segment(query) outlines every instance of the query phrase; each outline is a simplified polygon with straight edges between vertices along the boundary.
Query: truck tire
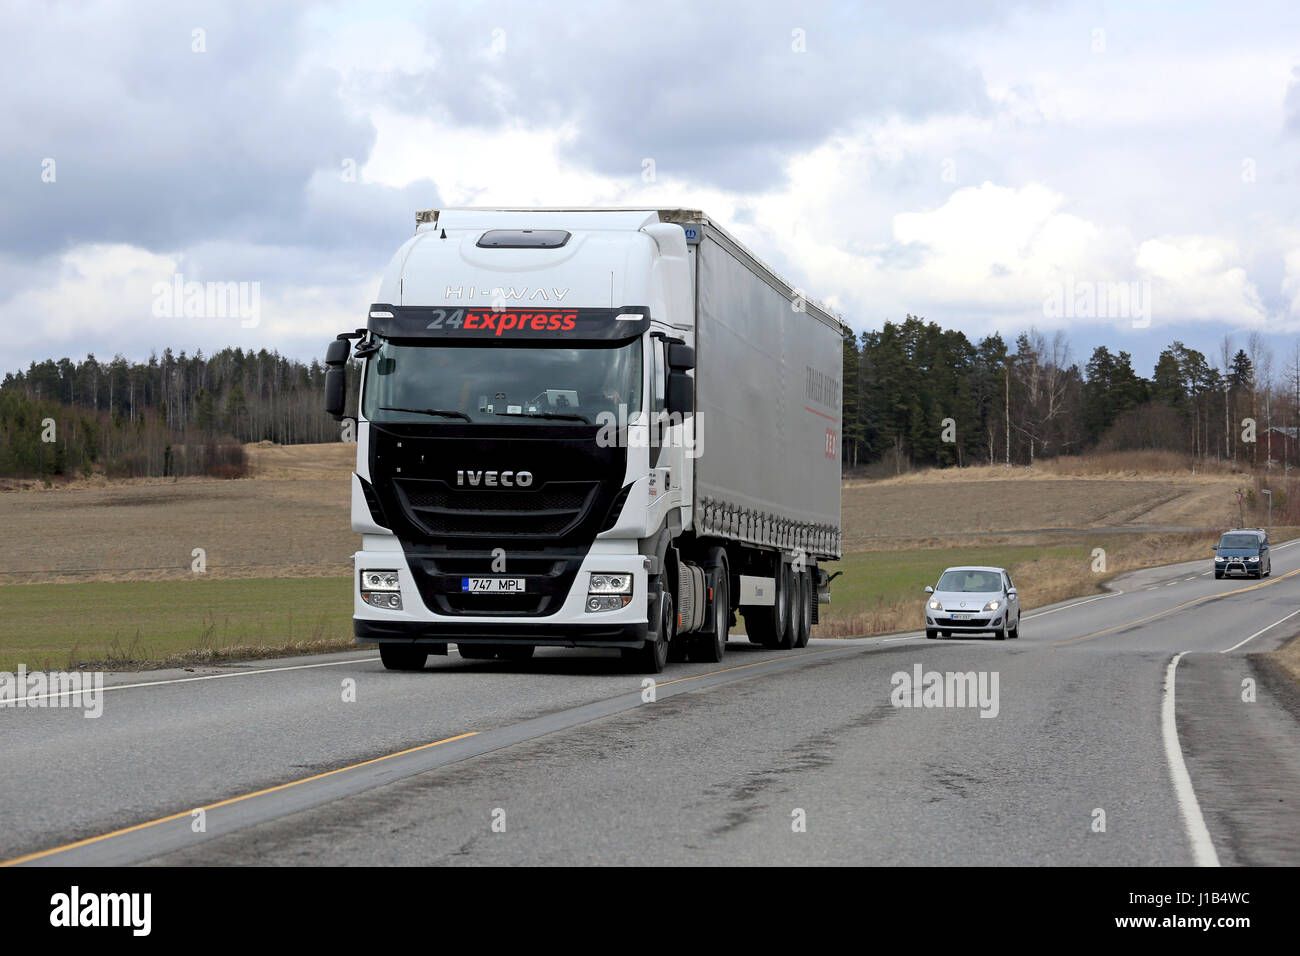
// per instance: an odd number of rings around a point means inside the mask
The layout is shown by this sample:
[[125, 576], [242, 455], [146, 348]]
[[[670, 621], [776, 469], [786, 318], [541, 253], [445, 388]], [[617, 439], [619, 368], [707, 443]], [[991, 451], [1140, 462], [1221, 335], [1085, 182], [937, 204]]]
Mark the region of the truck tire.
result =
[[421, 647], [413, 645], [385, 643], [380, 643], [379, 650], [382, 664], [387, 670], [406, 671], [418, 671], [423, 669], [427, 659], [428, 651]]
[[815, 593], [815, 588], [812, 583], [812, 571], [805, 570], [796, 575], [797, 585], [795, 592], [795, 600], [797, 611], [794, 617], [796, 631], [795, 648], [802, 648], [807, 646], [811, 635], [813, 602], [816, 598]]
[[777, 577], [778, 583], [777, 605], [783, 609], [783, 628], [774, 621], [778, 636], [777, 648], [786, 650], [797, 647], [798, 631], [797, 619], [800, 615], [797, 582], [798, 577], [789, 565], [783, 562]]
[[717, 582], [714, 588], [714, 594], [710, 610], [713, 623], [713, 633], [701, 634], [693, 640], [690, 653], [690, 660], [698, 662], [717, 663], [723, 659], [729, 635], [730, 614], [729, 597], [729, 575], [725, 562], [720, 565], [713, 565]]
[[776, 593], [773, 606], [751, 606], [743, 609], [747, 634], [750, 642], [769, 648], [789, 648], [793, 646], [790, 630], [790, 607], [789, 566], [782, 563], [777, 570], [774, 579]]
[[665, 591], [661, 604], [660, 624], [657, 635], [648, 634], [645, 644], [640, 648], [624, 648], [621, 653], [624, 661], [633, 673], [661, 673], [667, 664], [669, 646], [676, 633], [676, 613], [672, 595]]

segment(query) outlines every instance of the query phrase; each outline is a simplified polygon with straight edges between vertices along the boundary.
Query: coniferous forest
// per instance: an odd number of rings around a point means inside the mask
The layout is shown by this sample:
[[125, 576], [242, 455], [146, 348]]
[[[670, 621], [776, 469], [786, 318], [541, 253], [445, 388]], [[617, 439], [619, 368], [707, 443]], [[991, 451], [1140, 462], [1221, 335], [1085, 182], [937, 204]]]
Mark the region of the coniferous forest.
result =
[[[1238, 347], [1226, 337], [1217, 356], [1207, 356], [1176, 341], [1161, 352], [1149, 377], [1134, 369], [1130, 353], [1101, 346], [1080, 364], [1063, 332], [1026, 331], [1010, 342], [994, 334], [973, 342], [963, 333], [911, 315], [844, 340], [842, 458], [846, 472], [868, 466], [898, 473], [915, 467], [1005, 463], [1030, 466], [1039, 459], [1091, 451], [1161, 450], [1252, 466], [1300, 464], [1300, 346], [1279, 360], [1257, 334]], [[102, 472], [112, 477], [195, 475], [239, 477], [248, 471], [243, 444], [265, 440], [288, 444], [340, 441], [340, 426], [322, 411], [324, 367], [269, 352], [226, 348], [210, 356], [165, 350], [140, 363], [122, 357], [46, 360], [6, 375], [0, 385], [0, 477], [79, 476]]]

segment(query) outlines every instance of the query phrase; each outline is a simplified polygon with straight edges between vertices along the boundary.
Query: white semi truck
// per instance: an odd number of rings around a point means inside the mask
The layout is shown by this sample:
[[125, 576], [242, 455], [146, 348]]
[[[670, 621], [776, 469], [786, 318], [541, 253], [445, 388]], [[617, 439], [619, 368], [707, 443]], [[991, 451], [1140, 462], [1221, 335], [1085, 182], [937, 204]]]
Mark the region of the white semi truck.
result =
[[676, 209], [448, 209], [417, 212], [417, 230], [387, 266], [365, 328], [339, 335], [327, 352], [326, 411], [344, 416], [349, 360], [362, 361], [350, 519], [363, 544], [354, 557], [355, 638], [377, 644], [386, 668], [417, 669], [455, 643], [463, 658], [529, 658], [536, 646], [619, 648], [634, 669], [657, 674], [670, 658], [718, 661], [740, 613], [749, 641], [776, 648], [804, 646], [830, 591], [824, 563], [840, 557], [840, 443], [843, 322], [777, 276], [725, 231], [698, 211]]

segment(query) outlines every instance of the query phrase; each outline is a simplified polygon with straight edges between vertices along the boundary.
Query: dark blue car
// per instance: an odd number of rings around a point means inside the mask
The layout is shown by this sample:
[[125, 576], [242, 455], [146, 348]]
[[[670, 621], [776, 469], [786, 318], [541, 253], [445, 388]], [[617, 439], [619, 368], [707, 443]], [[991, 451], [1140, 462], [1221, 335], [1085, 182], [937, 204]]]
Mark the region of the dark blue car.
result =
[[1223, 534], [1215, 549], [1214, 570], [1216, 579], [1232, 576], [1263, 578], [1271, 574], [1270, 549], [1266, 531], [1262, 529], [1237, 529]]

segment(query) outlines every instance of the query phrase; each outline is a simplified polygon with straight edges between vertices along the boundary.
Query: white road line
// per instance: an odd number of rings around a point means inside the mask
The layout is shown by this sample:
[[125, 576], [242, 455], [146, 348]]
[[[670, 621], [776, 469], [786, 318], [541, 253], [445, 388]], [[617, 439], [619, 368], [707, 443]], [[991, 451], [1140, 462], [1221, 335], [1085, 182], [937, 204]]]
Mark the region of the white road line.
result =
[[1194, 581], [1196, 580], [1196, 576], [1192, 576], [1184, 579], [1186, 581]]
[[[256, 675], [359, 663], [379, 660], [378, 656], [365, 658], [252, 670], [156, 681], [104, 686], [102, 692], [128, 689], [162, 686], [176, 684]], [[53, 694], [40, 694], [17, 699], [11, 703], [80, 695], [84, 697], [84, 691], [66, 691]]]
[[1143, 589], [1148, 591], [1152, 590], [1156, 590], [1159, 589], [1160, 585], [1152, 585], [1154, 586], [1149, 586]]
[[1177, 733], [1175, 703], [1175, 671], [1180, 659], [1187, 652], [1180, 652], [1174, 656], [1167, 667], [1161, 713], [1162, 735], [1171, 776], [1179, 807], [1192, 848], [1195, 866], [1216, 867], [1220, 865], [1211, 837], [1206, 826], [1187, 771]]
[[1240, 647], [1269, 630], [1284, 622], [1300, 613], [1300, 609], [1298, 609], [1258, 631], [1236, 644], [1219, 652], [1225, 654]]
[[1167, 587], [1171, 587], [1174, 586], [1178, 583], [1180, 582], [1177, 581], [1173, 581], [1163, 586]]
[[1050, 610], [1026, 616], [1024, 620], [1030, 620], [1087, 604], [1100, 600], [1121, 596], [1127, 592], [1121, 591], [1116, 591], [1108, 594], [1101, 595]]

